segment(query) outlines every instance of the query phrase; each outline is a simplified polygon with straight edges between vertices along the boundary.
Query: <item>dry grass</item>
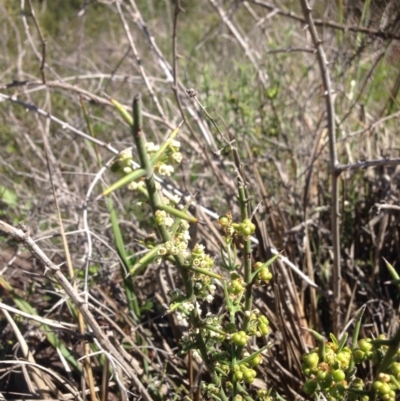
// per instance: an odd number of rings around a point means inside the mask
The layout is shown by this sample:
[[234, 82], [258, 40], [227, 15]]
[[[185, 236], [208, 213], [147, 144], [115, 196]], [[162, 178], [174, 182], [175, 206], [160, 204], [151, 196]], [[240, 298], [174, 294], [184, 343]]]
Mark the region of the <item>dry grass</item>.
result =
[[[281, 252], [319, 286], [318, 293], [282, 262], [275, 263], [273, 285], [255, 290], [255, 305], [271, 320], [270, 348], [255, 386], [268, 386], [288, 400], [303, 398], [300, 356], [314, 343], [304, 328], [312, 328], [328, 336], [335, 326], [326, 293], [332, 290], [331, 182], [324, 92], [314, 46], [304, 23], [300, 5], [295, 1], [185, 2], [176, 24], [176, 64], [173, 60], [174, 7], [171, 2], [127, 1], [119, 6], [114, 2], [91, 2], [87, 7], [64, 9], [64, 2], [32, 2], [46, 46], [46, 65], [41, 73], [43, 43], [27, 2], [23, 11], [15, 5], [0, 3], [0, 119], [0, 218], [10, 224], [25, 223], [39, 246], [56, 265], [67, 259], [55, 202], [57, 198], [75, 278], [64, 263], [60, 269], [88, 300], [90, 309], [104, 333], [129, 364], [152, 399], [182, 399], [186, 394], [200, 400], [197, 390], [203, 371], [179, 351], [178, 341], [185, 329], [171, 316], [163, 314], [169, 287], [178, 285], [174, 270], [151, 266], [133, 282], [141, 311], [138, 317], [129, 310], [109, 210], [103, 200], [92, 200], [117, 178], [107, 170], [93, 192], [87, 210], [91, 241], [86, 234], [82, 207], [99, 168], [113, 156], [106, 144], [120, 151], [132, 145], [131, 133], [108, 100], [107, 94], [130, 107], [133, 96], [140, 92], [144, 101], [146, 138], [158, 143], [185, 118], [179, 135], [185, 160], [168, 183], [196, 200], [192, 212], [208, 223], [193, 228], [193, 234], [218, 260], [221, 235], [215, 221], [202, 210], [238, 215], [234, 165], [230, 158], [216, 155], [226, 144], [197, 102], [186, 94], [186, 89], [195, 88], [199, 102], [216, 121], [225, 136], [235, 140], [257, 220], [259, 246], [254, 248], [255, 259], [267, 260], [271, 246]], [[354, 167], [340, 173], [340, 251], [342, 271], [340, 329], [344, 329], [362, 305], [367, 305], [362, 335], [392, 334], [398, 309], [397, 287], [385, 284], [390, 278], [382, 258], [397, 266], [399, 262], [398, 210], [374, 210], [375, 203], [399, 204], [398, 92], [399, 78], [395, 24], [382, 18], [387, 3], [375, 0], [369, 9], [360, 5], [339, 11], [335, 1], [317, 8], [313, 15], [328, 60], [334, 95], [338, 161]], [[89, 367], [79, 358], [92, 351], [80, 337], [77, 309], [66, 300], [63, 288], [6, 235], [0, 238], [1, 303], [65, 326], [70, 330], [52, 328], [13, 313], [1, 315], [1, 365], [0, 388], [7, 399], [139, 399], [140, 389], [121, 371], [110, 376], [110, 368], [102, 355], [90, 357], [95, 397], [90, 396]], [[146, 236], [147, 222], [133, 216], [134, 196], [125, 188], [111, 195], [129, 258], [143, 250], [138, 241]], [[88, 132], [80, 100], [87, 106], [97, 145], [79, 135]], [[48, 331], [68, 349], [76, 367], [57, 351]], [[385, 160], [376, 167], [361, 169], [358, 161]], [[224, 300], [221, 292], [210, 308], [217, 312]], [[365, 368], [364, 379], [370, 381], [372, 372]], [[38, 109], [62, 121], [43, 117]], [[21, 362], [34, 362], [34, 369]], [[49, 174], [54, 181], [54, 196]]]

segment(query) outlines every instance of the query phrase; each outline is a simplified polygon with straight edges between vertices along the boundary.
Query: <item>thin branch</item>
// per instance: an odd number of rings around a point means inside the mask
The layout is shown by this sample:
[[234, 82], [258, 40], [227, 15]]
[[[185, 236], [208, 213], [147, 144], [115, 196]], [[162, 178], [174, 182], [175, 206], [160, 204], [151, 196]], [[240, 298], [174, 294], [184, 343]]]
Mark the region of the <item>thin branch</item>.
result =
[[[400, 40], [400, 36], [393, 34], [389, 32], [386, 32], [381, 29], [372, 29], [360, 26], [354, 25], [348, 25], [337, 23], [332, 21], [328, 21], [320, 19], [314, 19], [314, 26], [320, 26], [327, 27], [347, 32], [363, 33], [372, 36], [383, 39]], [[293, 12], [289, 11], [279, 8], [272, 4], [264, 1], [258, 0], [248, 0], [249, 2], [260, 6], [274, 12], [274, 14], [283, 16], [288, 17], [302, 23], [306, 24], [308, 23], [307, 19]]]
[[47, 83], [46, 82], [45, 70], [46, 60], [46, 50], [47, 42], [43, 35], [42, 31], [38, 22], [31, 0], [27, 0], [29, 5], [30, 11], [39, 35], [42, 46], [42, 58], [40, 68], [43, 84]]
[[376, 203], [373, 205], [375, 206], [377, 210], [377, 214], [382, 210], [391, 210], [400, 211], [400, 206], [388, 204], [384, 204]]
[[329, 139], [331, 178], [332, 178], [331, 225], [333, 248], [333, 284], [334, 300], [335, 304], [333, 313], [334, 317], [333, 325], [335, 334], [340, 331], [340, 310], [341, 288], [340, 242], [339, 229], [339, 188], [338, 184], [339, 172], [336, 171], [337, 162], [336, 143], [336, 132], [334, 103], [328, 63], [324, 50], [311, 14], [312, 10], [309, 5], [308, 0], [300, 0], [303, 12], [312, 40], [317, 52], [317, 56], [324, 92], [327, 114], [327, 126]]
[[382, 159], [376, 160], [360, 161], [356, 163], [352, 164], [338, 164], [335, 166], [335, 170], [338, 174], [344, 171], [348, 171], [360, 169], [365, 169], [370, 167], [389, 166], [396, 166], [400, 164], [400, 158], [395, 158], [391, 159]]

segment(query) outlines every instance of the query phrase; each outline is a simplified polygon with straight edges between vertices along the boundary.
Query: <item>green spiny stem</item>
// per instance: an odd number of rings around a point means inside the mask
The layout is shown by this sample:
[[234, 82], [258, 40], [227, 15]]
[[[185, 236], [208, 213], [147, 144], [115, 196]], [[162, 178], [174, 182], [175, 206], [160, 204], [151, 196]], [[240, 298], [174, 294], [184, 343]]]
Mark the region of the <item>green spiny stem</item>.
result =
[[[180, 219], [182, 219], [192, 223], [197, 223], [198, 219], [185, 213], [185, 211], [179, 210], [175, 208], [172, 206], [161, 203], [158, 205], [158, 209], [166, 212]], [[148, 199], [149, 199], [148, 191], [144, 188], [138, 185], [137, 190]]]
[[366, 307], [366, 305], [365, 305], [361, 307], [355, 319], [355, 326], [352, 339], [352, 350], [355, 350], [357, 346], [358, 339], [361, 326], [362, 318], [363, 315]]
[[[246, 285], [245, 296], [245, 311], [250, 312], [252, 309], [252, 261], [251, 257], [252, 253], [251, 244], [250, 238], [245, 238], [244, 243], [243, 253], [244, 267], [244, 281]], [[241, 212], [242, 220], [250, 218], [249, 217], [247, 201], [248, 202], [244, 185], [240, 185], [238, 190], [239, 196], [239, 201]], [[245, 315], [244, 319], [243, 328], [245, 332], [247, 331], [250, 319], [250, 316]]]
[[248, 394], [244, 388], [242, 387], [240, 383], [237, 383], [238, 389], [242, 396], [246, 401], [254, 401], [254, 399], [250, 396]]
[[[399, 348], [400, 346], [400, 327], [399, 327], [396, 332], [394, 336], [389, 340], [389, 345], [384, 358], [378, 368], [377, 374], [384, 372], [386, 372], [396, 356]], [[375, 340], [378, 341], [380, 340]]]
[[261, 348], [260, 349], [249, 356], [237, 362], [238, 365], [249, 362], [250, 361], [256, 356], [260, 354], [265, 350], [271, 347], [271, 344], [267, 344]]
[[[149, 197], [149, 203], [154, 217], [156, 212], [161, 209], [160, 205], [162, 204], [160, 196], [157, 190], [153, 172], [153, 167], [146, 149], [146, 143], [142, 127], [143, 125], [141, 103], [141, 98], [138, 94], [133, 101], [133, 117], [132, 134], [137, 148], [140, 164], [145, 171], [145, 181], [147, 190]], [[188, 270], [184, 266], [184, 261], [182, 257], [177, 254], [174, 259], [184, 283], [187, 299], [194, 303], [196, 299]], [[200, 332], [196, 335], [196, 340], [199, 344], [199, 351], [205, 364], [210, 373], [214, 370], [213, 365], [209, 359], [204, 341]], [[172, 239], [165, 224], [157, 224], [159, 236], [164, 243]], [[195, 329], [201, 325], [201, 321], [196, 307], [191, 313], [191, 324]]]

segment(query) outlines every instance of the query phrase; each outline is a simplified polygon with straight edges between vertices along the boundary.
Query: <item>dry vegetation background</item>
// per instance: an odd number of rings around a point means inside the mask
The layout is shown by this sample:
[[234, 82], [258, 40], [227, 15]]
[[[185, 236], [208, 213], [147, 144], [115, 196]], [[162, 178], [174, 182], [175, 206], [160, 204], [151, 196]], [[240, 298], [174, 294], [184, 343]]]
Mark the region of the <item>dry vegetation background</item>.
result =
[[[10, 224], [26, 223], [34, 240], [55, 264], [64, 263], [66, 256], [57, 212], [56, 197], [67, 237], [75, 276], [71, 280], [80, 292], [87, 291], [91, 311], [107, 335], [129, 361], [141, 383], [153, 400], [183, 399], [185, 395], [200, 399], [197, 389], [202, 370], [179, 353], [178, 341], [184, 330], [172, 316], [163, 316], [167, 288], [181, 285], [174, 280], [174, 270], [153, 265], [134, 280], [132, 287], [141, 308], [134, 313], [128, 307], [109, 210], [103, 200], [92, 200], [117, 178], [109, 171], [97, 185], [88, 204], [86, 228], [83, 205], [98, 169], [113, 156], [104, 143], [120, 151], [132, 145], [130, 131], [107, 99], [109, 95], [130, 108], [134, 94], [143, 94], [146, 139], [158, 143], [185, 118], [179, 135], [185, 160], [168, 183], [197, 202], [190, 210], [208, 223], [193, 228], [193, 235], [218, 261], [221, 236], [214, 218], [206, 212], [237, 214], [235, 171], [230, 157], [217, 154], [226, 144], [198, 103], [213, 117], [226, 137], [235, 138], [255, 211], [261, 247], [254, 247], [255, 258], [267, 258], [270, 245], [281, 252], [325, 292], [332, 291], [331, 178], [324, 92], [317, 56], [298, 1], [253, 1], [185, 0], [174, 24], [176, 2], [167, 0], [125, 1], [23, 1], [0, 1], [0, 218]], [[386, 284], [390, 278], [383, 257], [395, 267], [400, 263], [399, 214], [397, 209], [377, 208], [375, 204], [398, 205], [400, 185], [399, 154], [399, 103], [400, 76], [396, 29], [400, 1], [311, 1], [316, 24], [329, 64], [334, 99], [338, 161], [354, 166], [340, 173], [339, 188], [342, 281], [340, 331], [348, 324], [362, 305], [366, 305], [363, 335], [391, 334], [395, 326], [398, 309], [398, 287]], [[6, 399], [89, 399], [89, 379], [79, 373], [86, 366], [79, 359], [87, 350], [78, 334], [76, 310], [49, 273], [9, 236], [0, 236], [0, 296], [4, 313], [0, 315], [0, 389]], [[312, 340], [302, 328], [309, 327], [327, 335], [335, 328], [327, 297], [307, 284], [286, 265], [279, 261], [274, 267], [273, 286], [259, 288], [255, 294], [255, 305], [270, 318], [272, 347], [267, 353], [255, 386], [268, 386], [288, 400], [303, 399], [300, 359]], [[127, 252], [133, 260], [143, 249], [137, 241], [146, 237], [146, 218], [134, 217], [135, 198], [124, 188], [111, 195]], [[90, 357], [96, 399], [139, 399], [120, 390], [116, 376], [110, 376], [103, 356]], [[4, 305], [69, 326], [69, 332], [4, 310]], [[97, 145], [80, 134], [88, 132], [82, 104], [87, 108]], [[28, 361], [48, 369], [39, 372], [20, 361]], [[220, 293], [211, 307], [217, 312], [223, 300]], [[359, 162], [377, 160], [373, 167], [362, 169]], [[135, 394], [141, 393], [137, 384], [124, 383]], [[191, 87], [197, 92], [197, 102], [185, 92]], [[44, 67], [41, 35], [46, 42]], [[63, 264], [61, 269], [69, 278], [73, 274]], [[371, 370], [364, 370], [365, 381], [370, 378]]]

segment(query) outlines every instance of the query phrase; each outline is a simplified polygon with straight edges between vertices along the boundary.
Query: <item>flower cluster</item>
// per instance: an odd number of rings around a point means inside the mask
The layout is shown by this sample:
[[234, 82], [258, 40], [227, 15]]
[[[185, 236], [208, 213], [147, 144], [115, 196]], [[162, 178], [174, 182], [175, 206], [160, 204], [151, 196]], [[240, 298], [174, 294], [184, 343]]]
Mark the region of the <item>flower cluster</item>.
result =
[[232, 214], [228, 213], [225, 215], [219, 217], [218, 222], [221, 226], [225, 234], [225, 241], [229, 242], [236, 236], [243, 236], [244, 240], [248, 240], [250, 236], [254, 233], [256, 227], [248, 218], [244, 219], [241, 223], [233, 223]]
[[255, 268], [253, 269], [258, 271], [257, 280], [258, 281], [267, 283], [271, 280], [273, 276], [268, 267], [265, 263], [260, 262], [256, 262], [253, 267]]
[[[172, 140], [166, 150], [163, 154], [159, 156], [153, 167], [155, 172], [161, 176], [170, 176], [174, 171], [173, 164], [179, 164], [182, 160], [182, 155], [179, 151], [181, 145], [179, 141]], [[150, 157], [155, 157], [160, 150], [160, 146], [156, 145], [152, 142], [146, 142], [146, 149]]]
[[249, 313], [250, 316], [249, 325], [248, 331], [249, 335], [254, 335], [257, 337], [265, 336], [269, 334], [270, 330], [269, 323], [269, 321], [267, 317], [263, 315], [259, 316], [259, 310], [257, 309]]
[[133, 171], [133, 167], [131, 163], [133, 156], [132, 152], [132, 148], [127, 148], [119, 153], [119, 154], [113, 162], [111, 166], [111, 171], [115, 173], [118, 173], [124, 175], [128, 174]]
[[[347, 399], [351, 401], [369, 401], [371, 392], [365, 389], [365, 384], [361, 378], [351, 376], [355, 370], [351, 363], [359, 364], [365, 361], [371, 361], [375, 365], [379, 365], [382, 361], [387, 350], [387, 345], [381, 345], [380, 341], [386, 338], [381, 335], [377, 342], [368, 338], [358, 340], [357, 347], [351, 350], [347, 346], [339, 350], [336, 343], [329, 342], [324, 345], [326, 349], [322, 361], [318, 347], [303, 356], [303, 372], [308, 378], [303, 388], [304, 392], [308, 394], [313, 394], [317, 391], [321, 391], [329, 401], [340, 400], [344, 399], [347, 393]], [[379, 399], [386, 401], [394, 401], [396, 397], [396, 391], [400, 389], [400, 362], [394, 361], [390, 366], [387, 372], [380, 372], [372, 384], [372, 387]], [[348, 377], [352, 377], [351, 383], [348, 383]]]
[[318, 348], [314, 349], [310, 353], [303, 355], [303, 372], [308, 378], [303, 388], [304, 392], [308, 394], [312, 394], [319, 389], [325, 394], [328, 400], [340, 400], [344, 398], [348, 384], [346, 380], [346, 373], [349, 367], [352, 356], [351, 350], [345, 347], [340, 351], [335, 343], [328, 342], [325, 346], [325, 354], [322, 361], [320, 357]]
[[205, 251], [205, 247], [197, 243], [192, 250], [190, 256], [186, 259], [185, 264], [191, 267], [195, 268], [192, 274], [192, 280], [196, 296], [208, 302], [212, 302], [214, 293], [216, 288], [210, 275], [205, 274], [211, 271], [214, 265], [214, 259], [209, 256]]
[[[172, 239], [166, 242], [159, 247], [158, 252], [159, 256], [170, 256], [168, 255], [176, 256], [178, 255], [186, 259], [190, 257], [190, 253], [188, 250], [188, 242], [190, 238], [189, 231], [189, 223], [185, 220], [180, 220], [177, 226], [174, 234]], [[170, 227], [174, 224], [174, 220], [169, 214], [162, 210], [158, 210], [156, 213], [156, 220], [158, 224], [164, 224], [168, 227]]]

